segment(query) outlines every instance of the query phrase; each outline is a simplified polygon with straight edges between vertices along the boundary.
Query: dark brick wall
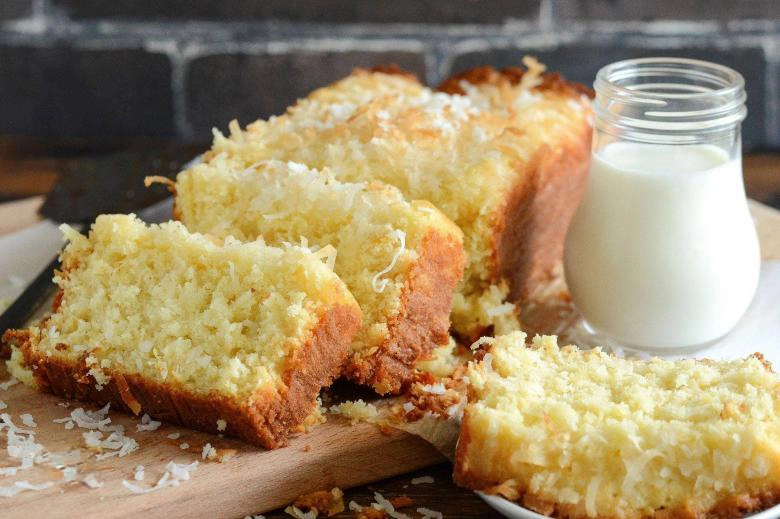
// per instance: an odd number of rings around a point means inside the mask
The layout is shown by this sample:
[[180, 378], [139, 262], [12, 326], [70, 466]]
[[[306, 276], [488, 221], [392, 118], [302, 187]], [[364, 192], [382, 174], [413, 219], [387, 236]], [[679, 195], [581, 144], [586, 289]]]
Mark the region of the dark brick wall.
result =
[[187, 117], [196, 135], [206, 134], [215, 126], [224, 128], [231, 119], [238, 118], [243, 125], [257, 118], [282, 113], [292, 102], [325, 83], [332, 82], [345, 76], [355, 67], [370, 67], [378, 63], [395, 63], [424, 77], [425, 65], [422, 54], [407, 52], [370, 52], [364, 51], [324, 52], [306, 50], [293, 53], [271, 54], [253, 54], [241, 53], [209, 55], [193, 59], [188, 68], [186, 77], [187, 93]]
[[301, 22], [368, 23], [502, 23], [506, 18], [535, 19], [539, 11], [541, 0], [448, 0], [444, 1], [404, 0], [233, 0], [226, 1], [200, 0], [137, 1], [129, 0], [52, 0], [55, 6], [63, 8], [73, 19], [93, 19], [97, 18], [132, 19], [261, 20], [271, 19]]
[[418, 0], [365, 1], [343, 0], [179, 0], [161, 1], [115, 0], [0, 0], [0, 133], [60, 138], [87, 137], [174, 137], [186, 140], [208, 140], [211, 127], [225, 128], [231, 118], [243, 123], [283, 111], [292, 100], [349, 72], [353, 67], [395, 62], [435, 85], [452, 73], [477, 65], [516, 66], [527, 52], [575, 80], [590, 84], [600, 66], [619, 59], [656, 55], [691, 57], [719, 62], [738, 69], [747, 80], [749, 117], [743, 130], [746, 149], [780, 149], [780, 0], [442, 0], [425, 2]]

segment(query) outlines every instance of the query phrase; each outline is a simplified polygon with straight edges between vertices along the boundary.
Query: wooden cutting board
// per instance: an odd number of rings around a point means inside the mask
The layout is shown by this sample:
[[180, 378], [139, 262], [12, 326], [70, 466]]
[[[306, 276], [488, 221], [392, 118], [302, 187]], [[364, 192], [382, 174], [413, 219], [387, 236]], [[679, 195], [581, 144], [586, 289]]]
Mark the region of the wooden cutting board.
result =
[[[86, 448], [81, 427], [66, 430], [64, 424], [52, 420], [66, 417], [77, 407], [94, 408], [75, 401], [67, 408], [58, 405], [62, 399], [38, 393], [18, 384], [0, 393], [0, 399], [9, 406], [1, 412], [9, 414], [17, 426], [36, 431], [35, 439], [50, 452], [80, 451], [74, 462], [67, 465], [77, 467], [78, 473], [74, 482], [64, 482], [62, 471], [37, 465], [14, 476], [0, 477], [0, 486], [9, 486], [13, 481], [25, 479], [35, 484], [54, 480], [55, 485], [46, 490], [24, 492], [11, 498], [0, 498], [0, 516], [7, 518], [31, 518], [56, 517], [189, 518], [240, 517], [284, 506], [303, 493], [335, 487], [348, 488], [439, 463], [445, 458], [424, 440], [400, 431], [384, 433], [371, 424], [352, 425], [331, 415], [326, 423], [293, 439], [288, 447], [267, 451], [234, 440], [196, 432], [181, 427], [164, 424], [154, 431], [136, 431], [139, 419], [117, 412], [108, 414], [113, 423], [125, 425], [125, 434], [139, 442], [138, 450], [122, 458], [113, 457], [97, 461], [94, 453]], [[191, 478], [178, 486], [140, 495], [132, 494], [122, 483], [123, 479], [146, 488], [153, 486], [164, 473], [166, 464], [171, 460], [181, 463], [200, 462]], [[234, 456], [224, 462], [203, 462], [201, 452], [207, 442], [221, 453], [234, 448]], [[90, 489], [82, 481], [90, 472], [103, 484], [102, 488]], [[19, 416], [23, 413], [31, 414], [38, 426], [33, 428], [22, 426]], [[132, 479], [137, 465], [144, 465], [145, 478], [142, 482]], [[18, 465], [18, 460], [11, 463], [4, 451], [0, 456], [0, 466]], [[179, 431], [180, 437], [174, 440], [166, 436]], [[179, 447], [184, 442], [190, 446], [186, 451]]]
[[[27, 491], [10, 498], [0, 498], [0, 518], [80, 517], [185, 518], [242, 517], [284, 506], [302, 494], [331, 487], [350, 488], [440, 463], [446, 459], [427, 442], [413, 435], [395, 430], [383, 432], [375, 426], [365, 423], [353, 425], [331, 414], [327, 422], [293, 439], [288, 447], [268, 451], [228, 438], [222, 438], [166, 424], [154, 431], [136, 431], [139, 419], [116, 412], [109, 413], [112, 423], [125, 425], [125, 434], [138, 442], [139, 450], [121, 458], [113, 457], [97, 461], [94, 452], [87, 449], [83, 435], [88, 430], [75, 427], [66, 431], [64, 424], [52, 421], [69, 416], [75, 408], [95, 409], [81, 402], [72, 402], [68, 408], [60, 406], [62, 399], [33, 391], [20, 383], [0, 391], [0, 400], [7, 405], [0, 413], [8, 413], [16, 426], [36, 431], [35, 440], [51, 452], [77, 451], [77, 456], [67, 464], [78, 468], [76, 480], [65, 482], [61, 470], [37, 465], [14, 476], [0, 476], [0, 487], [12, 485], [14, 481], [26, 480], [32, 483], [54, 482], [53, 487], [39, 491]], [[39, 221], [34, 214], [41, 200], [37, 198], [0, 205], [0, 235], [22, 229]], [[132, 494], [122, 483], [123, 479], [146, 488], [153, 486], [163, 474], [168, 461], [179, 463], [200, 462], [191, 478], [177, 486], [142, 495]], [[207, 442], [219, 451], [235, 449], [233, 457], [223, 463], [202, 461], [201, 452]], [[81, 481], [90, 472], [103, 484], [103, 488], [91, 489]], [[18, 465], [18, 460], [10, 460], [1, 441], [0, 467]], [[26, 412], [32, 415], [38, 427], [22, 426], [20, 416]], [[144, 465], [145, 480], [136, 482], [133, 477], [137, 465]], [[0, 364], [0, 383], [8, 378], [4, 364]], [[174, 440], [166, 436], [177, 431], [181, 436]], [[179, 447], [183, 442], [190, 446], [185, 451]]]
[[[0, 399], [9, 406], [0, 412], [8, 413], [17, 425], [21, 426], [20, 414], [30, 413], [36, 421], [36, 440], [52, 452], [78, 451], [78, 462], [68, 464], [78, 467], [76, 479], [69, 482], [62, 480], [62, 472], [53, 468], [36, 466], [15, 476], [0, 477], [0, 487], [21, 479], [36, 483], [55, 481], [47, 490], [24, 492], [12, 498], [0, 499], [0, 517], [111, 517], [156, 518], [241, 517], [283, 506], [301, 494], [335, 486], [347, 488], [379, 480], [441, 462], [445, 458], [422, 439], [400, 431], [385, 433], [369, 424], [351, 425], [331, 415], [325, 424], [293, 439], [289, 447], [272, 451], [265, 451], [228, 438], [221, 438], [165, 424], [155, 431], [136, 431], [138, 419], [118, 413], [110, 413], [112, 422], [124, 425], [127, 434], [139, 442], [139, 450], [121, 458], [115, 457], [97, 461], [94, 453], [86, 449], [82, 428], [68, 429], [52, 420], [67, 417], [74, 408], [85, 405], [74, 401], [68, 408], [60, 406], [61, 399], [35, 392], [19, 384], [0, 391]], [[751, 201], [751, 209], [758, 228], [764, 259], [780, 259], [780, 212]], [[121, 482], [126, 480], [143, 487], [152, 486], [164, 473], [166, 464], [172, 460], [178, 463], [200, 462], [192, 478], [175, 487], [141, 495], [132, 494]], [[6, 231], [34, 223], [35, 202], [25, 202], [11, 208], [0, 206], [0, 219]], [[201, 461], [201, 450], [207, 442], [219, 450], [234, 449], [236, 455], [223, 463]], [[97, 489], [89, 489], [81, 480], [91, 472], [104, 486]], [[145, 478], [142, 482], [133, 480], [136, 465], [144, 465]], [[0, 455], [0, 467], [12, 465], [4, 451]], [[0, 381], [7, 378], [4, 368], [0, 368]], [[174, 440], [167, 437], [177, 431], [181, 436]], [[179, 447], [183, 442], [190, 446], [185, 451]]]

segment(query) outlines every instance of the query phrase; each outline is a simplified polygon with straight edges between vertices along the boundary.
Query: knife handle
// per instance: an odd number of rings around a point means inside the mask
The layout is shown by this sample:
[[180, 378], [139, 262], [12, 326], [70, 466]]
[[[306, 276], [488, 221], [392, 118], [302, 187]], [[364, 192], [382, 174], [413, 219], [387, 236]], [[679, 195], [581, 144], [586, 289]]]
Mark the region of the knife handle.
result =
[[0, 337], [4, 334], [6, 330], [22, 328], [35, 313], [38, 308], [44, 303], [54, 290], [55, 286], [53, 279], [53, 271], [60, 266], [59, 253], [37, 276], [25, 289], [22, 293], [0, 316]]

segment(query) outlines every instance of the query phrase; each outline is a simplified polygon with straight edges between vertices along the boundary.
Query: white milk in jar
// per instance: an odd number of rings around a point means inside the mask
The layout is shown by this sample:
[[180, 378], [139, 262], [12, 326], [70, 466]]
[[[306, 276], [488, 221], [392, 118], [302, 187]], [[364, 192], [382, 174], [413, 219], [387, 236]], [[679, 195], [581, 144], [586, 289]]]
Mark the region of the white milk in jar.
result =
[[759, 267], [759, 250], [754, 228], [744, 197], [740, 159], [731, 159], [719, 148], [707, 145], [673, 146], [612, 143], [593, 156], [587, 192], [569, 231], [566, 247], [566, 276], [574, 301], [591, 326], [608, 334], [623, 344], [644, 347], [681, 347], [705, 344], [726, 334], [747, 309], [757, 286]]
[[[703, 62], [659, 58], [618, 63], [633, 63], [642, 78], [652, 76], [648, 68], [668, 77], [640, 82], [632, 88], [631, 74], [623, 70], [623, 82], [614, 93], [603, 81], [610, 76], [601, 72], [602, 85], [597, 78], [596, 130], [590, 175], [586, 192], [568, 231], [565, 254], [565, 275], [575, 304], [589, 327], [626, 347], [647, 350], [685, 350], [703, 346], [729, 333], [747, 309], [757, 287], [760, 263], [758, 241], [746, 201], [742, 179], [739, 124], [744, 114], [744, 93], [740, 85], [735, 95], [713, 100], [701, 99], [708, 86], [700, 80], [688, 94], [684, 84], [672, 80], [675, 73], [684, 74], [687, 67], [714, 67], [713, 91], [722, 89], [717, 80], [725, 83], [742, 80], [735, 71]], [[692, 104], [685, 100], [686, 95], [697, 97]]]

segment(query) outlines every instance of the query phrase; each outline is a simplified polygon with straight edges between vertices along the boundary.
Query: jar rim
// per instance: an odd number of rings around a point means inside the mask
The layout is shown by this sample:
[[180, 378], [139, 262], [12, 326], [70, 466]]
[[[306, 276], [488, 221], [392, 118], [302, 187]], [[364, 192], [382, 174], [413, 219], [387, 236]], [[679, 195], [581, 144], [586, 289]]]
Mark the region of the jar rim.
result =
[[695, 59], [668, 57], [651, 57], [618, 61], [599, 69], [594, 84], [596, 95], [594, 106], [597, 126], [613, 132], [636, 131], [639, 139], [662, 139], [673, 134], [688, 140], [697, 140], [701, 134], [733, 129], [746, 118], [744, 79], [737, 71], [723, 65]]
[[[597, 73], [594, 88], [601, 86], [606, 86], [625, 95], [635, 96], [640, 93], [643, 98], [663, 100], [672, 97], [676, 99], [694, 99], [717, 95], [721, 96], [738, 92], [744, 89], [745, 84], [744, 77], [737, 71], [724, 65], [697, 59], [672, 57], [648, 57], [622, 60], [612, 63], [601, 68]], [[614, 83], [614, 75], [632, 68], [644, 68], [648, 66], [664, 66], [685, 66], [689, 68], [678, 70], [690, 73], [697, 69], [701, 72], [700, 76], [712, 79], [717, 77], [723, 79], [724, 83], [720, 88], [700, 91], [675, 94], [655, 92], [630, 88]], [[707, 71], [721, 75], [707, 74]], [[653, 71], [655, 69], [647, 68], [647, 70]]]

